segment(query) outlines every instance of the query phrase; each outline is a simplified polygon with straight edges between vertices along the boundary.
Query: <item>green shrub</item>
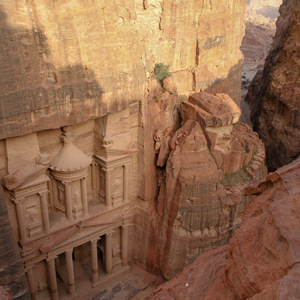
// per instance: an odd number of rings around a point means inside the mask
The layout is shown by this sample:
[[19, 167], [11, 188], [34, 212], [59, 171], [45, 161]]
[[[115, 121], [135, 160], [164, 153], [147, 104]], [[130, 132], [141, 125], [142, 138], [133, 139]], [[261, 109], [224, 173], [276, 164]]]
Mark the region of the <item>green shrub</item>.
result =
[[159, 64], [155, 64], [154, 71], [155, 77], [162, 87], [162, 84], [164, 79], [169, 77], [173, 74], [169, 72], [169, 69], [170, 65], [165, 65], [162, 63], [157, 63]]

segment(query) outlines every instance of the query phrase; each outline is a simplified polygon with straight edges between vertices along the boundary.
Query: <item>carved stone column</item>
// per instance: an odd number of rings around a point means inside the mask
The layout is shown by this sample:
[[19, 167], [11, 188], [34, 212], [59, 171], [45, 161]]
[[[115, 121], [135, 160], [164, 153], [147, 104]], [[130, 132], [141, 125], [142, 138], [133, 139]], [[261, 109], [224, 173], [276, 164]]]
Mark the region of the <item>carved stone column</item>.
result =
[[47, 192], [44, 192], [39, 194], [41, 199], [41, 208], [42, 214], [43, 226], [45, 233], [48, 233], [50, 230], [50, 224], [49, 220], [48, 205], [47, 196]]
[[112, 206], [111, 191], [111, 172], [110, 170], [106, 170], [106, 185], [105, 189], [106, 201], [106, 205], [107, 207], [111, 207]]
[[98, 280], [98, 260], [97, 249], [97, 245], [98, 239], [96, 239], [91, 241], [91, 254], [92, 272], [92, 283], [95, 284]]
[[30, 293], [31, 299], [34, 300], [36, 299], [36, 296], [35, 285], [33, 271], [33, 267], [31, 267], [26, 270], [26, 275], [28, 283], [28, 285]]
[[129, 189], [128, 184], [129, 180], [128, 175], [129, 177], [128, 170], [128, 165], [124, 165], [123, 168], [123, 176], [124, 180], [123, 185], [123, 201], [126, 202], [128, 201], [128, 187]]
[[47, 260], [48, 269], [49, 281], [49, 286], [51, 295], [51, 299], [54, 300], [58, 300], [58, 293], [56, 277], [55, 264], [55, 258], [50, 258], [52, 259]]
[[25, 222], [24, 215], [23, 206], [20, 199], [15, 199], [14, 202], [16, 204], [16, 208], [18, 223], [19, 230], [20, 236], [20, 240], [25, 241], [27, 238], [27, 236]]
[[112, 232], [106, 234], [105, 250], [106, 266], [106, 272], [107, 274], [111, 274], [112, 272]]
[[66, 215], [68, 220], [72, 220], [72, 206], [71, 189], [71, 182], [69, 181], [64, 181], [63, 183], [65, 187], [65, 195], [66, 211]]
[[87, 190], [86, 177], [84, 177], [80, 180], [81, 184], [81, 195], [83, 207], [83, 213], [85, 217], [88, 213], [88, 205], [87, 194]]
[[121, 228], [121, 237], [122, 243], [121, 248], [122, 252], [122, 264], [123, 266], [127, 265], [128, 261], [128, 225], [123, 225]]
[[67, 273], [68, 283], [68, 292], [70, 295], [74, 295], [75, 293], [75, 284], [74, 271], [72, 253], [73, 253], [73, 249], [70, 249], [65, 252], [66, 260]]

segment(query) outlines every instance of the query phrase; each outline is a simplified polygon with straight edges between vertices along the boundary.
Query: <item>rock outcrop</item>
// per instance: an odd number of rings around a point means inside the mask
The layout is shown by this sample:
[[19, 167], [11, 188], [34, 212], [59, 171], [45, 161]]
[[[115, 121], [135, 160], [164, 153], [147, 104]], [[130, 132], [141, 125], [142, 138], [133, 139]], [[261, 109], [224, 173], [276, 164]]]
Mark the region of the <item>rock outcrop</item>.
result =
[[258, 132], [266, 147], [266, 163], [269, 169], [273, 170], [290, 162], [299, 156], [300, 150], [300, 117], [299, 113], [300, 109], [299, 102], [300, 89], [299, 70], [300, 66], [299, 43], [300, 19], [300, 6], [299, 1], [284, 1], [280, 8], [280, 16], [277, 22], [277, 30], [273, 45], [267, 58], [262, 72], [258, 72], [250, 86], [248, 94], [245, 100], [249, 103], [251, 110], [251, 119], [254, 126], [254, 130]]
[[189, 266], [177, 277], [159, 288], [150, 299], [291, 299], [300, 299], [300, 293], [299, 289], [300, 283], [300, 236], [298, 230], [300, 223], [300, 192], [299, 188], [300, 180], [300, 158], [289, 165], [285, 166], [270, 174], [263, 180], [257, 184], [251, 186], [246, 189], [246, 194], [255, 195], [244, 214], [244, 219], [242, 225], [228, 245], [203, 253], [194, 263]]
[[[240, 115], [240, 110], [230, 97], [224, 94], [210, 95], [203, 92], [190, 96], [188, 100], [181, 103], [181, 110], [182, 126], [175, 132], [164, 131], [159, 140], [157, 132], [154, 137], [158, 151], [157, 164], [161, 173], [157, 209], [157, 227], [153, 235], [159, 240], [157, 248], [160, 271], [166, 278], [174, 277], [184, 266], [190, 263], [202, 252], [214, 246], [219, 246], [227, 242], [238, 227], [241, 221], [241, 216], [249, 199], [242, 194], [244, 186], [254, 180], [263, 178], [267, 172], [264, 163], [265, 154], [263, 144], [249, 126], [238, 122]], [[149, 253], [149, 259], [154, 258], [153, 254]]]

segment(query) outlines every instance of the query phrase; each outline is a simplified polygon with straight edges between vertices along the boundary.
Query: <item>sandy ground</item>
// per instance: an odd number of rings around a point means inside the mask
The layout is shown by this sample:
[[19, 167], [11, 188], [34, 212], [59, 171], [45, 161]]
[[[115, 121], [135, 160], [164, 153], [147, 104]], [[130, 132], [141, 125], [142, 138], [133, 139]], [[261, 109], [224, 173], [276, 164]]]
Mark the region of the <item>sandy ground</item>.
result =
[[243, 52], [245, 61], [243, 69], [242, 80], [242, 91], [241, 108], [242, 112], [241, 121], [247, 123], [252, 126], [250, 119], [250, 113], [248, 105], [244, 100], [250, 83], [257, 72], [263, 68], [265, 59], [270, 49], [276, 30], [276, 21], [279, 14], [278, 7], [267, 6], [259, 9], [252, 8], [251, 5], [247, 5], [246, 14], [245, 12], [246, 32], [240, 49]]

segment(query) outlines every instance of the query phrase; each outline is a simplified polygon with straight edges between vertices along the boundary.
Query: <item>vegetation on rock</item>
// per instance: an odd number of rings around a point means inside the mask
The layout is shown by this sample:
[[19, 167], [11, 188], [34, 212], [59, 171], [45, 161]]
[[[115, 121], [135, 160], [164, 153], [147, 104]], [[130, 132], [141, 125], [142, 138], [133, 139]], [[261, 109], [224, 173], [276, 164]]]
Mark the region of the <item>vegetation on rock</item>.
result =
[[169, 72], [169, 69], [170, 65], [165, 65], [162, 63], [157, 63], [159, 64], [155, 64], [154, 71], [155, 77], [157, 80], [161, 85], [162, 87], [163, 81], [164, 79], [169, 77], [173, 74]]

